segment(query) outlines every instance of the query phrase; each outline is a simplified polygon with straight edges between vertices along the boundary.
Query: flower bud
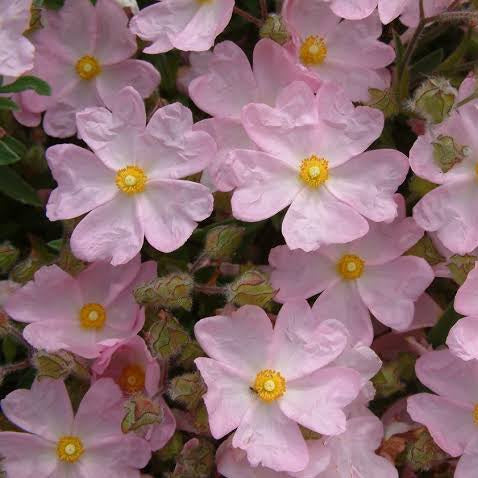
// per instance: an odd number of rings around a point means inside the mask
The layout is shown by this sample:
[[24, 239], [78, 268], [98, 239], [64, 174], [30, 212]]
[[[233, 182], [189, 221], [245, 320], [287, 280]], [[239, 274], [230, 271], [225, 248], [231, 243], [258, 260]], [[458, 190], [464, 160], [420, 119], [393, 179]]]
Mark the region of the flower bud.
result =
[[439, 252], [436, 248], [432, 240], [429, 236], [425, 234], [417, 243], [408, 250], [405, 254], [420, 257], [426, 260], [430, 266], [434, 266], [440, 263], [445, 262], [445, 259]]
[[166, 311], [160, 311], [156, 319], [148, 331], [145, 335], [145, 340], [152, 354], [157, 358], [166, 360], [179, 353], [185, 344], [189, 343], [191, 339], [186, 331], [180, 324], [176, 318]]
[[464, 283], [467, 277], [469, 272], [474, 269], [475, 263], [478, 259], [478, 257], [473, 255], [462, 255], [455, 254], [449, 258], [447, 266], [451, 273], [453, 279], [460, 285]]
[[4, 241], [0, 246], [0, 274], [4, 274], [8, 273], [17, 261], [21, 252], [8, 241]]
[[429, 433], [425, 428], [421, 428], [415, 431], [418, 436], [416, 440], [409, 442], [406, 450], [405, 461], [414, 471], [428, 471], [433, 467], [448, 458], [447, 454], [438, 447]]
[[16, 264], [11, 271], [9, 277], [12, 280], [19, 283], [24, 284], [33, 279], [34, 274], [42, 267], [50, 262], [43, 259], [43, 258], [32, 252], [28, 257]]
[[22, 160], [22, 166], [29, 171], [30, 174], [41, 174], [48, 171], [48, 164], [46, 160], [45, 154], [45, 150], [43, 146], [37, 144], [30, 147], [27, 151]]
[[161, 423], [164, 417], [164, 413], [162, 408], [159, 403], [143, 395], [139, 394], [131, 397], [125, 404], [126, 413], [121, 423], [121, 428], [124, 433], [141, 430], [144, 427]]
[[210, 478], [213, 474], [215, 458], [215, 450], [214, 446], [209, 440], [202, 438], [193, 438], [186, 443], [183, 448], [177, 459], [176, 466], [171, 478]]
[[251, 269], [246, 271], [228, 286], [226, 293], [228, 302], [231, 302], [238, 306], [240, 306], [248, 304], [263, 307], [273, 299], [277, 292], [271, 285], [269, 279], [265, 273], [255, 269]]
[[191, 410], [197, 407], [203, 396], [206, 392], [206, 387], [199, 373], [197, 371], [192, 373], [187, 373], [176, 377], [172, 379], [168, 387], [168, 394], [172, 401], [176, 401], [187, 409]]
[[176, 364], [186, 370], [192, 369], [194, 365], [194, 360], [199, 357], [206, 356], [197, 341], [191, 340], [182, 347], [180, 354], [176, 359]]
[[230, 260], [240, 245], [245, 232], [245, 228], [233, 225], [217, 226], [210, 230], [207, 234], [205, 241], [204, 253], [210, 258], [214, 260], [226, 261]]
[[408, 200], [412, 202], [416, 202], [423, 197], [423, 196], [437, 187], [437, 185], [419, 177], [413, 174], [408, 182], [408, 185], [410, 193]]
[[405, 390], [407, 381], [408, 383], [412, 378], [414, 373], [415, 359], [411, 354], [405, 353], [400, 353], [397, 359], [383, 365], [380, 371], [373, 377], [372, 382], [376, 390], [376, 398], [386, 398], [391, 396], [398, 392]]
[[382, 90], [374, 88], [369, 88], [369, 96], [370, 98], [366, 105], [377, 109], [384, 113], [385, 118], [390, 118], [397, 115], [400, 111], [400, 107], [393, 89]]
[[192, 294], [194, 285], [194, 281], [190, 274], [182, 272], [177, 272], [153, 280], [141, 286], [134, 290], [134, 296], [138, 304], [143, 305], [148, 305], [167, 308], [169, 309], [180, 308], [190, 311], [192, 307]]
[[281, 45], [285, 44], [290, 39], [290, 35], [287, 29], [284, 21], [281, 15], [275, 14], [269, 14], [269, 15], [260, 29], [259, 34], [261, 38], [268, 38]]
[[453, 137], [449, 136], [439, 135], [436, 140], [432, 143], [433, 147], [433, 157], [435, 162], [445, 174], [449, 171], [457, 164], [463, 161], [467, 156], [471, 155], [471, 150], [469, 146], [463, 146], [456, 143]]
[[158, 451], [154, 453], [154, 457], [158, 458], [161, 461], [167, 461], [175, 459], [179, 455], [184, 445], [182, 432], [176, 431], [172, 437], [164, 447]]
[[413, 111], [425, 119], [430, 123], [435, 124], [441, 123], [449, 114], [453, 107], [458, 93], [456, 89], [452, 87], [448, 80], [441, 78], [430, 78], [422, 83], [415, 93], [410, 106]]
[[38, 379], [46, 378], [57, 379], [65, 379], [69, 376], [73, 366], [74, 359], [72, 355], [64, 350], [57, 353], [48, 353], [44, 351], [37, 351], [32, 358], [32, 365], [36, 368]]

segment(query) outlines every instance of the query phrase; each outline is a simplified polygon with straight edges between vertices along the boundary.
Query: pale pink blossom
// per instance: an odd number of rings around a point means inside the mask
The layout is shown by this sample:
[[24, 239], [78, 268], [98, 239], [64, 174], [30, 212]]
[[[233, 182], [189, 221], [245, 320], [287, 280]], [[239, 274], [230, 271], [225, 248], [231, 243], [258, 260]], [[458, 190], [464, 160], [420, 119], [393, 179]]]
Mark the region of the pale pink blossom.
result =
[[[474, 445], [478, 437], [478, 389], [476, 385], [478, 378], [478, 364], [477, 360], [464, 361], [453, 355], [449, 350], [431, 351], [417, 360], [416, 367], [416, 374], [420, 381], [436, 395], [428, 393], [421, 393], [408, 398], [408, 412], [413, 420], [426, 426], [437, 445], [453, 457], [457, 457], [463, 454], [467, 448]], [[464, 478], [472, 478], [476, 472], [476, 468], [474, 474], [455, 475]], [[467, 468], [466, 462], [457, 466]], [[473, 459], [476, 463], [476, 451]]]
[[332, 81], [341, 85], [353, 101], [368, 101], [370, 88], [386, 89], [390, 84], [390, 74], [386, 67], [393, 62], [395, 55], [394, 48], [378, 40], [382, 33], [382, 26], [377, 14], [373, 14], [362, 20], [355, 21], [343, 20], [334, 14], [327, 3], [307, 0], [289, 0], [284, 4], [283, 15], [288, 28], [292, 35], [292, 40], [286, 46], [293, 58], [304, 69], [322, 81]]
[[396, 330], [403, 331], [409, 329], [414, 316], [414, 304], [433, 280], [434, 276], [432, 269], [424, 259], [412, 256], [400, 256], [419, 240], [423, 233], [412, 218], [405, 218], [404, 203], [402, 196], [398, 196], [401, 212], [400, 217], [391, 223], [370, 223], [369, 232], [362, 238], [343, 245], [324, 246], [313, 252], [305, 252], [301, 250], [291, 250], [286, 246], [279, 246], [271, 250], [269, 261], [274, 268], [271, 274], [271, 282], [274, 288], [280, 289], [275, 299], [281, 302], [301, 298], [308, 298], [321, 293], [314, 305], [314, 310], [319, 316], [336, 319], [344, 322], [354, 338], [366, 345], [371, 345], [373, 338], [373, 331], [369, 311], [382, 323]]
[[[434, 232], [443, 245], [454, 253], [462, 255], [474, 250], [478, 245], [478, 213], [474, 205], [478, 202], [477, 176], [478, 172], [478, 143], [477, 139], [478, 101], [475, 100], [467, 103], [453, 111], [449, 118], [417, 139], [410, 152], [410, 164], [415, 174], [440, 186], [425, 195], [414, 208], [413, 215], [418, 224], [427, 231]], [[456, 162], [445, 172], [434, 155], [434, 144], [445, 140], [449, 143], [452, 139], [456, 149]], [[473, 90], [475, 78], [468, 78], [461, 84], [458, 101], [468, 96]]]
[[124, 478], [140, 478], [139, 470], [148, 464], [151, 454], [150, 449], [143, 439], [132, 434], [123, 434], [120, 426], [123, 413], [122, 405], [123, 401], [119, 387], [110, 379], [101, 380], [92, 385], [84, 397], [75, 416], [64, 382], [56, 380], [45, 379], [34, 382], [30, 390], [20, 389], [9, 394], [1, 403], [2, 411], [9, 420], [28, 433], [8, 432], [0, 432], [0, 452], [2, 456], [2, 468], [11, 478], [45, 478], [62, 477], [89, 478], [107, 476], [120, 476]]
[[137, 334], [144, 324], [144, 310], [137, 305], [132, 293], [135, 287], [154, 278], [156, 264], [152, 261], [142, 264], [138, 256], [124, 266], [114, 267], [106, 263], [94, 263], [74, 277], [70, 275], [55, 265], [42, 267], [35, 275], [34, 279], [18, 290], [6, 301], [5, 310], [14, 320], [28, 323], [23, 332], [24, 337], [33, 347], [51, 352], [63, 349], [87, 358], [96, 358], [101, 351]]
[[130, 24], [130, 30], [144, 40], [152, 42], [152, 44], [144, 49], [145, 53], [154, 54], [166, 52], [174, 48], [185, 51], [205, 51], [212, 47], [216, 38], [226, 27], [231, 19], [235, 2], [234, 0], [163, 0], [156, 4], [150, 5], [139, 12], [132, 20]]
[[467, 278], [456, 294], [454, 304], [455, 311], [465, 316], [458, 321], [452, 328], [449, 333], [447, 340], [447, 344], [452, 352], [461, 359], [466, 361], [473, 360], [478, 358], [478, 296], [477, 292], [478, 288], [478, 268], [476, 267], [469, 273]]
[[185, 243], [199, 222], [207, 218], [212, 213], [213, 199], [208, 188], [194, 182], [180, 179], [202, 171], [216, 151], [214, 140], [206, 133], [192, 130], [193, 120], [191, 111], [179, 103], [171, 104], [157, 110], [147, 125], [144, 104], [139, 94], [132, 87], [126, 87], [117, 96], [111, 112], [104, 108], [89, 108], [77, 115], [78, 130], [82, 138], [95, 153], [72, 144], [54, 145], [47, 150], [47, 160], [59, 187], [51, 193], [47, 207], [47, 215], [50, 220], [75, 218], [89, 212], [76, 227], [71, 238], [71, 246], [75, 256], [88, 261], [98, 260], [109, 261], [114, 265], [126, 263], [139, 252], [146, 237], [150, 245], [163, 252], [171, 252]]
[[[399, 16], [402, 23], [410, 27], [416, 27], [419, 22], [419, 0], [326, 0], [324, 1], [330, 3], [330, 7], [336, 15], [351, 20], [358, 20], [370, 16], [377, 6], [380, 18], [383, 24], [388, 24]], [[424, 0], [424, 8], [425, 16], [429, 17], [440, 13], [447, 9], [455, 0]], [[325, 0], [311, 0], [318, 3]]]
[[144, 393], [160, 407], [163, 416], [160, 423], [147, 426], [142, 435], [149, 443], [153, 452], [163, 448], [172, 436], [176, 428], [175, 419], [170, 409], [160, 394], [161, 379], [160, 374], [160, 366], [157, 360], [152, 357], [143, 339], [138, 335], [126, 340], [104, 350], [92, 365], [93, 379], [96, 380], [107, 377], [112, 378], [120, 387], [126, 398], [138, 393]]
[[144, 97], [150, 96], [160, 79], [158, 71], [148, 62], [131, 58], [137, 51], [136, 37], [127, 29], [128, 17], [115, 0], [98, 0], [95, 7], [89, 0], [66, 0], [64, 6], [57, 11], [44, 9], [42, 16], [42, 23], [45, 27], [38, 30], [31, 37], [37, 49], [34, 68], [32, 73], [48, 82], [52, 88], [52, 97], [40, 96], [33, 92], [22, 93], [27, 111], [31, 114], [45, 111], [43, 127], [48, 135], [59, 137], [68, 137], [76, 133], [75, 113], [87, 107], [100, 106], [112, 107], [119, 91], [130, 84]]
[[381, 133], [383, 126], [383, 114], [377, 110], [367, 107], [354, 107], [338, 86], [328, 83], [321, 86], [317, 95], [303, 82], [295, 82], [280, 93], [275, 109], [263, 104], [250, 104], [243, 109], [242, 122], [249, 136], [262, 151], [236, 150], [230, 153], [231, 169], [236, 188], [232, 197], [232, 208], [235, 218], [250, 222], [260, 221], [273, 216], [289, 206], [282, 224], [282, 232], [289, 248], [311, 251], [325, 244], [346, 243], [364, 236], [369, 230], [367, 219], [379, 222], [393, 220], [397, 214], [397, 206], [394, 200], [395, 189], [405, 180], [408, 169], [407, 157], [392, 149], [363, 152]]
[[232, 445], [245, 451], [251, 466], [261, 465], [277, 471], [297, 472], [304, 470], [310, 461], [308, 449], [299, 428], [300, 424], [320, 434], [334, 435], [342, 433], [346, 426], [346, 417], [342, 409], [355, 399], [361, 389], [361, 375], [351, 368], [329, 365], [343, 352], [347, 342], [346, 330], [335, 320], [316, 322], [306, 301], [294, 301], [284, 305], [278, 315], [274, 329], [266, 313], [256, 306], [244, 306], [230, 316], [217, 316], [200, 320], [195, 327], [195, 334], [202, 348], [212, 358], [199, 358], [195, 361], [208, 388], [204, 399], [208, 411], [211, 434], [218, 439], [235, 430]]
[[202, 52], [192, 52], [187, 55], [189, 65], [179, 67], [176, 82], [177, 89], [182, 93], [188, 95], [190, 85], [193, 80], [206, 73], [207, 73], [210, 62], [214, 55], [212, 51], [206, 51]]
[[35, 49], [31, 42], [22, 34], [29, 29], [31, 13], [32, 0], [0, 0], [0, 75], [5, 76], [16, 77], [21, 75], [32, 68], [34, 59]]

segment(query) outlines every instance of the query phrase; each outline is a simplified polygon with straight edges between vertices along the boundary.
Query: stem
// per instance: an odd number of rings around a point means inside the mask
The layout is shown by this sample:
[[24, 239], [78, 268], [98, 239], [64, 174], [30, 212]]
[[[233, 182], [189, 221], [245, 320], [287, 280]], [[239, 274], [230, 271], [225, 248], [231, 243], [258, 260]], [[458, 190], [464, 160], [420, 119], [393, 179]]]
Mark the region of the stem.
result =
[[30, 350], [32, 350], [32, 348], [30, 344], [25, 340], [21, 332], [14, 326], [10, 324], [8, 327], [8, 334], [11, 336], [18, 342], [26, 348]]
[[1, 373], [4, 376], [8, 374], [13, 373], [17, 371], [25, 369], [30, 367], [30, 362], [29, 358], [24, 360], [13, 364], [8, 364], [0, 367]]
[[200, 292], [207, 295], [220, 295], [224, 294], [226, 289], [224, 287], [209, 285], [199, 284], [195, 284], [194, 288], [196, 292]]
[[262, 27], [263, 23], [261, 20], [257, 18], [245, 11], [236, 6], [234, 8], [234, 13], [242, 17], [246, 20], [255, 25], [259, 28]]
[[478, 98], [478, 92], [474, 92], [474, 93], [465, 98], [458, 103], [456, 104], [455, 108], [458, 108], [468, 103], [469, 102], [474, 100]]
[[423, 20], [425, 17], [424, 9], [423, 0], [420, 0], [419, 3], [420, 20]]
[[260, 7], [262, 20], [265, 21], [268, 15], [268, 13], [267, 0], [260, 0]]

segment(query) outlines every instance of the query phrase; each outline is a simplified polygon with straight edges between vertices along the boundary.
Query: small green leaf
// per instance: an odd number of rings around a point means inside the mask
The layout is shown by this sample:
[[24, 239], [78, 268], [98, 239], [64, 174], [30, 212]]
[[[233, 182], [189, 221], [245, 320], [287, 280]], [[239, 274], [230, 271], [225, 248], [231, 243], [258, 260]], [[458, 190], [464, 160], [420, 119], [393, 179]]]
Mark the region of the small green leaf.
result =
[[2, 97], [0, 97], [0, 110], [14, 110], [16, 111], [20, 109], [18, 105], [12, 100], [8, 98]]
[[35, 190], [19, 175], [12, 169], [7, 166], [0, 166], [0, 192], [22, 203], [37, 206], [42, 206]]
[[454, 305], [452, 301], [442, 315], [437, 323], [430, 331], [428, 335], [428, 340], [433, 347], [435, 348], [441, 345], [445, 344], [447, 338], [450, 330], [457, 322], [463, 316], [457, 313], [454, 309]]
[[436, 70], [443, 60], [444, 56], [444, 52], [442, 48], [436, 50], [425, 56], [413, 64], [411, 67], [413, 74], [427, 74], [431, 73]]
[[62, 238], [54, 240], [53, 240], [47, 243], [47, 246], [54, 250], [54, 251], [59, 252], [64, 242]]
[[8, 136], [0, 140], [0, 166], [11, 164], [21, 160], [26, 151], [26, 147], [20, 142], [14, 138]]
[[47, 96], [51, 95], [51, 89], [49, 85], [44, 81], [34, 76], [23, 76], [18, 78], [15, 82], [11, 83], [11, 84], [0, 87], [0, 93], [16, 93], [21, 92], [27, 90], [31, 90], [35, 91], [39, 95]]
[[17, 344], [13, 339], [8, 336], [3, 337], [2, 346], [2, 352], [7, 363], [12, 363], [15, 359], [17, 351]]

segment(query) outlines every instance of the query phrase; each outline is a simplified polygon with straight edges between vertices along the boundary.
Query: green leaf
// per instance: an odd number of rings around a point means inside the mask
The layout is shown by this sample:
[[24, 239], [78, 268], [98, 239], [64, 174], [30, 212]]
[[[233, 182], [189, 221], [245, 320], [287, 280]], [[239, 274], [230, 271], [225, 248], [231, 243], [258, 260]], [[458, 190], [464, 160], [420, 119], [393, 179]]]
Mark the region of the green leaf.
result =
[[20, 109], [18, 105], [12, 100], [8, 98], [2, 97], [0, 97], [0, 110], [14, 110], [16, 111]]
[[53, 240], [47, 243], [47, 246], [54, 250], [54, 251], [59, 252], [64, 242], [62, 238], [54, 240]]
[[17, 351], [17, 344], [13, 339], [8, 336], [5, 336], [2, 342], [2, 352], [6, 362], [8, 363], [12, 363], [15, 359]]
[[21, 76], [14, 82], [8, 85], [0, 87], [0, 93], [16, 93], [21, 92], [27, 90], [31, 90], [35, 91], [39, 95], [47, 96], [51, 95], [51, 89], [49, 85], [44, 81], [34, 76]]
[[10, 148], [8, 144], [2, 140], [0, 142], [0, 166], [11, 164], [17, 162], [21, 159], [21, 155], [18, 154], [14, 149]]
[[443, 60], [444, 56], [444, 52], [441, 48], [434, 51], [419, 60], [411, 66], [411, 69], [414, 74], [424, 74], [433, 72], [440, 65]]
[[432, 328], [428, 334], [428, 340], [433, 347], [435, 348], [441, 345], [445, 344], [448, 335], [450, 330], [457, 322], [463, 316], [457, 313], [454, 309], [454, 305], [452, 301], [447, 308], [440, 318], [436, 325]]
[[396, 65], [400, 65], [403, 59], [405, 49], [402, 42], [399, 34], [393, 29], [392, 33], [393, 35], [393, 40], [395, 45], [396, 55]]
[[35, 190], [19, 175], [13, 170], [7, 166], [0, 166], [0, 192], [22, 203], [35, 206], [40, 206], [42, 205]]
[[64, 0], [35, 0], [34, 5], [37, 7], [44, 7], [48, 9], [58, 10], [59, 9], [63, 6], [64, 2]]

